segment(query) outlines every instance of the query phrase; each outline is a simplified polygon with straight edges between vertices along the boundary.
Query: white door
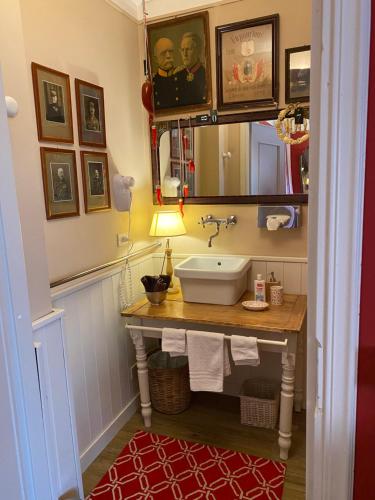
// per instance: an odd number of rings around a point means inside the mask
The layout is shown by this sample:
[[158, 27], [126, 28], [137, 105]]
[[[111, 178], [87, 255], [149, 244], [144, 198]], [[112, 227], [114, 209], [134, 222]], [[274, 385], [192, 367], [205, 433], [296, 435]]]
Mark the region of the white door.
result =
[[0, 441], [1, 445], [0, 460], [0, 476], [1, 492], [0, 497], [15, 500], [48, 500], [52, 498], [49, 480], [37, 370], [32, 335], [32, 329], [22, 241], [12, 164], [10, 141], [5, 101], [0, 70], [0, 159], [1, 171], [0, 194], [0, 402]]
[[285, 144], [277, 137], [275, 128], [271, 126], [267, 126], [256, 123], [251, 123], [251, 149], [250, 153], [251, 163], [251, 173], [249, 177], [250, 181], [249, 191], [251, 195], [265, 195], [286, 194], [286, 185]]

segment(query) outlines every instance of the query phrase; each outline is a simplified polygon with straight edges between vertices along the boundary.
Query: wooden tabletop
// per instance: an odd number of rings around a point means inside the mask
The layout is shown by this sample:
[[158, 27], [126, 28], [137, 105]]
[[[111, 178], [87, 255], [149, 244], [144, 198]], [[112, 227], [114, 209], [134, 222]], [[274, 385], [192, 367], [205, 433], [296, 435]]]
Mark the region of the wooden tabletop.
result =
[[147, 299], [143, 299], [127, 309], [121, 312], [121, 316], [145, 319], [153, 319], [169, 321], [179, 321], [215, 325], [222, 325], [239, 328], [263, 331], [269, 331], [283, 333], [300, 333], [306, 313], [307, 301], [305, 295], [284, 295], [284, 304], [280, 306], [271, 306], [267, 310], [259, 312], [245, 310], [240, 303], [245, 300], [253, 300], [253, 293], [247, 291], [235, 305], [216, 305], [184, 302], [181, 295], [171, 295], [161, 304], [156, 306], [149, 303]]

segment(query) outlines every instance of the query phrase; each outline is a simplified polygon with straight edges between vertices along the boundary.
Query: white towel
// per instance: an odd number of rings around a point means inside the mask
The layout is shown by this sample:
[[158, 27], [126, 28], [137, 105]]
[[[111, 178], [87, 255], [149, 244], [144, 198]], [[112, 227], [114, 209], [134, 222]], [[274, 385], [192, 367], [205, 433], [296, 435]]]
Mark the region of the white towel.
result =
[[188, 353], [190, 381], [190, 387], [192, 391], [202, 391], [223, 392], [223, 377], [230, 374], [230, 368], [228, 352], [224, 340], [224, 334], [209, 332], [187, 330], [186, 334]]
[[162, 330], [162, 352], [169, 352], [170, 356], [173, 357], [187, 355], [186, 348], [186, 329], [164, 328]]
[[243, 365], [258, 366], [260, 362], [256, 337], [248, 337], [244, 336], [232, 335], [231, 338], [231, 352], [233, 360], [236, 365]]

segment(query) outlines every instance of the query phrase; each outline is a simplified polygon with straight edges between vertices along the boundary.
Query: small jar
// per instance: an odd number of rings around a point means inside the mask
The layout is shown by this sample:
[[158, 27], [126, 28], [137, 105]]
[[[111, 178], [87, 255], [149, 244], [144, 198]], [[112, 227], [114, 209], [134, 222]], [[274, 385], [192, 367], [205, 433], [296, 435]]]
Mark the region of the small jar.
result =
[[270, 289], [270, 299], [271, 305], [282, 305], [283, 303], [283, 287], [281, 286], [271, 286]]

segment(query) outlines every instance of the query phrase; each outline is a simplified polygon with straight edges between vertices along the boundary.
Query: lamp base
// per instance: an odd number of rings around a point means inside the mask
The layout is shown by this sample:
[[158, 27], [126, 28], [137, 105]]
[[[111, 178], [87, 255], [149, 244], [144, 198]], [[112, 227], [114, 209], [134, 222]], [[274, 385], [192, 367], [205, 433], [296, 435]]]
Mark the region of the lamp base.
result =
[[167, 293], [172, 295], [172, 294], [176, 294], [180, 292], [180, 288], [178, 287], [174, 287], [174, 286], [172, 287], [167, 289]]

